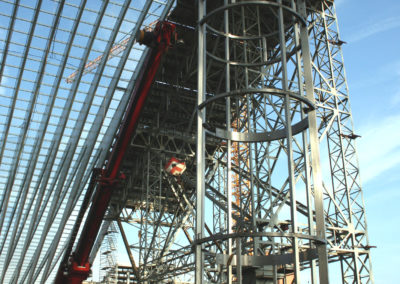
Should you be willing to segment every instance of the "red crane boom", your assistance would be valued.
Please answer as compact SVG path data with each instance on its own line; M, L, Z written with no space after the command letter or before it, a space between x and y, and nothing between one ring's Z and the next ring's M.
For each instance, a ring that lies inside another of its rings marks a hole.
M89 185L83 207L79 214L76 228L74 230L78 230L92 192L94 192L89 212L74 252L70 254L75 238L70 239L70 245L62 262L58 271L55 283L60 284L66 283L79 284L89 276L90 270L89 256L94 244L110 200L114 188L119 179L123 177L120 170L125 154L134 132L137 125L138 119L160 64L162 57L166 52L172 41L175 37L175 25L166 21L157 23L153 31L141 31L138 37L139 42L152 48L148 54L140 74L137 79L137 83L131 95L130 100L109 157L103 169L94 171L92 179Z

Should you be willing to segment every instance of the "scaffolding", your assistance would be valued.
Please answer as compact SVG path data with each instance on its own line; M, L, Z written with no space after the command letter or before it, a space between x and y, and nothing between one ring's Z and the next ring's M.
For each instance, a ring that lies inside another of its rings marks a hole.
M118 282L117 248L117 236L118 232L114 222L111 222L106 234L105 238L103 239L103 243L101 247L100 254L100 268L101 266L100 275L101 283L113 284L117 284Z

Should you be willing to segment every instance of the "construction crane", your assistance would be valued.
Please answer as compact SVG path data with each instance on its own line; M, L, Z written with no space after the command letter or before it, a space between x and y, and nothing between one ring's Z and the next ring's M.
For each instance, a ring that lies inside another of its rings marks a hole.
M128 43L132 36L128 36L127 38L123 39L112 47L108 55L107 61L115 57L126 49ZM101 55L87 63L84 67L82 74L82 76L91 72L96 69L99 65L103 57L103 55ZM146 44L140 40L140 37L142 37L147 33L152 31L155 26L157 22L158 21L153 21L155 22L150 23L145 29L141 30L139 34L135 36L135 40L141 43ZM79 72L79 68L66 78L66 82L68 83L72 83L75 79Z
M63 259L60 265L56 278L55 284L63 284L67 283L78 284L87 279L90 273L90 269L89 256L94 244L110 200L113 190L124 176L120 171L122 163L136 127L139 117L163 56L176 38L175 29L175 25L166 21L161 21L156 23L154 30L150 31L141 31L138 37L138 42L146 45L151 48L146 58L143 66L137 79L137 83L130 97L129 103L125 113L124 118L117 132L117 136L105 164L102 169L94 169L94 171L73 231L73 235L70 241ZM86 220L73 252L72 251L82 220L88 208L89 203L91 203ZM133 267L137 278L139 277L137 267Z

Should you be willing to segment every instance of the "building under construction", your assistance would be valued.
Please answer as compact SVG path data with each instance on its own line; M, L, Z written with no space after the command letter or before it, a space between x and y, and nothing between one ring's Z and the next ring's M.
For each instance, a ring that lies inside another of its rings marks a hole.
M345 42L340 38L334 0L152 0L142 1L120 0L0 0L0 94L1 98L0 143L0 205L0 283L207 283L373 283L367 228L355 146L358 135L354 133L341 47Z

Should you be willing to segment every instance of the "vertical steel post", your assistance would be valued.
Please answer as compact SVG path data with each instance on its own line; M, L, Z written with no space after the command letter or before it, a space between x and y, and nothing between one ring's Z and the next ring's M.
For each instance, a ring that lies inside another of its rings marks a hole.
M203 128L203 123L205 120L205 109L197 109L197 136L196 159L197 164L196 175L196 241L204 237L204 210L205 188L205 179L204 181L205 169L204 161L205 155L205 132ZM206 46L205 35L205 23L202 24L199 22L198 27L198 92L197 105L203 103L205 95L206 77L206 65L205 50ZM203 284L204 264L203 245L197 242L195 250L195 284ZM206 0L198 0L198 17L199 21L205 16Z
M323 204L323 194L322 177L320 165L320 152L316 111L312 111L308 113L309 123L309 128L311 156L311 162L314 190L315 213L316 223L316 235L321 239L325 240L326 236L325 231L325 220ZM300 36L303 59L304 78L307 98L315 105L313 79L311 65L312 67L308 35L308 30L306 26L302 25L300 27ZM320 283L329 283L328 270L328 258L327 247L325 243L317 244L319 267L319 273ZM305 0L298 0L298 12L305 18L307 18L306 4Z
M227 232L228 234L232 233L232 168L232 143L231 139L227 139L227 164L226 171L227 179L226 186L227 208L227 221ZM230 93L230 65L229 61L230 57L230 52L229 37L225 35L225 58L226 62L225 66L226 70L225 75L225 91ZM226 130L229 131L231 130L231 112L230 114L231 103L230 96L226 100ZM224 29L226 34L229 34L229 11L225 9L224 14ZM229 264L227 267L227 283L230 284L232 283L232 266ZM227 254L230 255L232 254L232 239L228 239L227 248ZM224 0L224 4L228 6L228 0Z
M309 154L306 149L304 154L305 164L305 172L306 188L306 192L308 220L308 231L309 235L315 235L314 220L313 209L312 194L310 170L310 158ZM297 73L299 85L299 92L301 96L305 96L304 91L305 85L304 87L303 77L304 75L302 67L302 56L300 50L296 51L297 66ZM317 264L315 259L310 261L311 274L310 272L311 284L316 284L317 279L316 270ZM299 23L296 22L294 25L294 38L296 46L300 46L300 32ZM309 145L308 137L307 133L303 133L303 145ZM297 11L295 0L291 0L292 9ZM302 120L305 116L304 112L302 112L301 116ZM310 240L310 247L312 246L312 242ZM304 107L304 105L301 106Z
M237 238L236 239L236 275L237 279L236 283L238 284L242 284L243 277L242 272L242 257L241 259L242 253L242 247L241 238L239 237Z
M287 146L288 164L289 183L290 197L290 208L292 228L292 233L295 234L298 232L297 226L297 218L296 197L294 173L292 137L291 116L291 109L290 98L287 93L285 96L285 113L286 135ZM279 35L281 52L282 74L282 89L288 92L287 66L286 49L286 40L285 31L283 10L282 5L282 1L280 0L277 2L280 4L279 11ZM296 284L300 283L300 264L298 242L298 237L293 237L292 241L295 282Z

